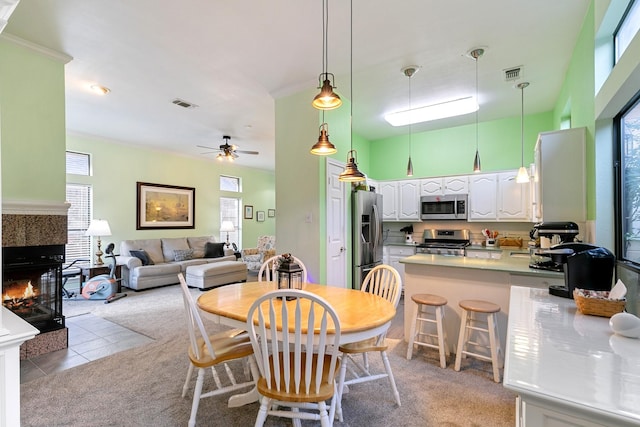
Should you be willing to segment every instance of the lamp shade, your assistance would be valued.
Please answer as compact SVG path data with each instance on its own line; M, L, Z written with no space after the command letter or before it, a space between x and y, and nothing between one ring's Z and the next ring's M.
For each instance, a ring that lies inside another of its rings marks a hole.
M220 231L223 232L231 232L235 231L235 228L232 222L233 221L223 221L221 225Z
M86 230L85 235L88 236L111 236L111 231L107 220L93 219L90 224L89 228Z

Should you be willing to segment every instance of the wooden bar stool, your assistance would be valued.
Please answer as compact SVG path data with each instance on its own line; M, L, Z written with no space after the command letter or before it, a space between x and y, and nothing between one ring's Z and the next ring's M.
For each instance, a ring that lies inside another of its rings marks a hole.
M450 355L446 340L446 333L443 326L444 316L444 307L447 303L447 299L437 295L427 294L415 294L410 298L415 302L414 317L411 325L407 355L407 359L411 360L414 344L437 349L439 350L440 360L440 364L442 368L446 367L446 356ZM436 324L436 334L423 330L424 326L429 323ZM437 344L432 343L435 340Z
M490 302L478 300L463 300L458 303L462 311L462 316L458 341L454 370L459 372L462 358L468 355L483 360L492 362L493 374L495 382L500 382L500 377L499 368L501 367L500 356L502 352L497 328L496 315L501 309L499 305ZM473 331L488 335L489 345L480 342L475 339L472 334ZM466 349L469 345L478 349L483 348L489 350L490 356L472 351ZM486 315L485 319L479 318L478 315Z

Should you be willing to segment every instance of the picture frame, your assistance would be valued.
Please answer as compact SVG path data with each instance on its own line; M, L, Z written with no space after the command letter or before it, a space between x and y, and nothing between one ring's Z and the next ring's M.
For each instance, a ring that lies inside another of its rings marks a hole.
M265 212L263 211L257 211L256 214L256 218L258 222L264 222L265 220Z
M136 226L136 230L155 229L195 229L195 188L170 185L141 182L137 182L137 193Z
M275 209L268 209L268 217L272 218L275 217Z
M245 205L244 208L244 219L253 219L253 206L251 205Z

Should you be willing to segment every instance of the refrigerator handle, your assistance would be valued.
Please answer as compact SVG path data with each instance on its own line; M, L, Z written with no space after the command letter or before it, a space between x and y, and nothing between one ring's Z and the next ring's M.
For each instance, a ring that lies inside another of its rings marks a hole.
M374 204L373 207L373 224L375 224L375 228L374 251L379 247L380 243L380 237L381 233L378 208L376 204Z

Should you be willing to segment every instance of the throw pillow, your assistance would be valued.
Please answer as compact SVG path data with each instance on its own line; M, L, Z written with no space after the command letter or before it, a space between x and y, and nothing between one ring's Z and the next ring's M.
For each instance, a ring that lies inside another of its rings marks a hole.
M189 260L193 258L193 250L191 249L187 249L185 250L181 249L179 250L174 250L174 260L177 261L182 261Z
M204 258L216 258L224 256L224 250L225 242L219 243L209 242L205 244L205 251Z
M153 262L145 250L139 249L141 250L130 250L130 254L135 257L141 260L143 266L149 265L153 265L154 263Z

